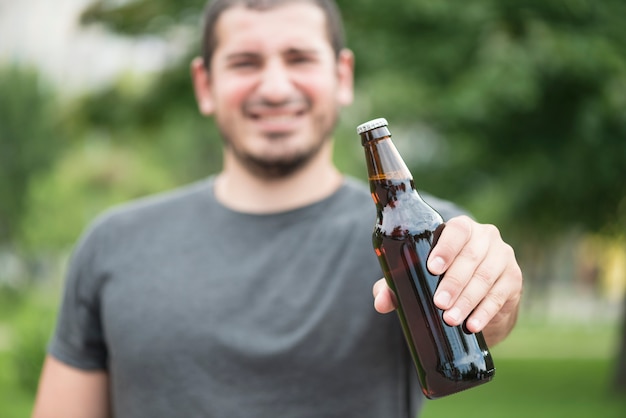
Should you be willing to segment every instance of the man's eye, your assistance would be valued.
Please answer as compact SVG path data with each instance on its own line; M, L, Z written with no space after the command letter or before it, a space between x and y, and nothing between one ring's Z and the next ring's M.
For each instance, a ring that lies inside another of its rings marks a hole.
M296 64L304 64L312 62L312 60L307 57L295 57L290 60L290 62Z
M303 53L298 51L294 51L289 53L285 56L286 61L292 64L305 64L314 63L317 58L315 54Z
M227 61L228 67L234 69L247 69L254 68L260 65L260 60L256 59L256 57L244 55L243 53L242 55L237 57L233 57Z
M233 61L235 62L231 62L230 66L233 68L251 68L255 66L256 64L255 62L251 61Z

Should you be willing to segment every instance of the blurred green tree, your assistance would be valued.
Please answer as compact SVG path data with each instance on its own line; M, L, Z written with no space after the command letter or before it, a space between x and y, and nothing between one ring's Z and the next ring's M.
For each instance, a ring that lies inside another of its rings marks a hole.
M0 245L8 245L17 233L21 216L25 209L25 200L31 179L38 174L46 171L67 144L64 137L57 114L53 111L57 101L53 89L44 82L35 70L16 66L0 67Z
M94 92L89 92L76 103L81 120L77 125L83 132L94 129L108 134L116 142L120 131L132 133L124 136L124 142L132 138L137 142L151 145L154 154L167 167L178 182L187 182L217 171L221 164L221 141L213 122L199 117L193 93L190 75L190 64L192 57L198 54L199 48L198 36L204 4L203 0L185 0L181 1L161 0L120 2L101 0L93 3L84 10L81 20L84 25L100 24L117 33L132 37L149 36L173 37L187 39L187 45L183 45L180 60L174 60L158 74L141 81L141 89L129 86L137 80L127 80Z
M615 0L597 2L573 0L541 1L507 1L471 0L467 2L415 0L388 0L383 8L375 1L352 2L341 1L347 20L351 43L358 58L359 86L368 92L374 111L410 126L428 126L424 139L436 138L438 152L413 167L420 184L465 204L474 212L517 231L540 235L577 226L593 230L623 225L626 218L626 98L626 28L619 17L626 14L626 2Z
M105 208L144 196L172 188L174 184L169 172L154 161L149 152L113 144L93 138L67 151L57 162L53 170L34 179L27 197L27 209L23 216L20 231L20 243L22 248L30 253L64 253L75 243L84 227Z

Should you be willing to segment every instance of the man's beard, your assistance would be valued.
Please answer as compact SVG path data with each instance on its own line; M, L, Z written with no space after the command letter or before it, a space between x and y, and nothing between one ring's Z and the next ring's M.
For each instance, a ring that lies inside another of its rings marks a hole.
M250 153L243 152L232 145L231 141L226 140L226 146L230 148L234 155L242 164L247 169L254 175L267 179L278 179L285 178L305 167L321 150L326 142L330 139L327 135L317 141L313 146L305 150L297 152L292 155L277 157L267 157L254 155Z
M259 156L244 152L233 145L233 142L225 131L220 129L224 144L242 164L248 171L254 175L270 180L282 179L291 175L305 167L322 149L332 136L332 133L338 121L338 114L334 114L331 120L320 120L315 125L323 128L319 131L319 135L316 142L309 148L295 152L291 155L278 157L271 157ZM280 141L278 137L275 140Z

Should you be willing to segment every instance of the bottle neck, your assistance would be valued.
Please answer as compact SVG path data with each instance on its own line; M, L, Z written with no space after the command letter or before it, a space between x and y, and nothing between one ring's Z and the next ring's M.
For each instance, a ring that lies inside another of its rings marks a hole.
M408 182L412 183L413 179L409 170L391 139L391 135L388 130L384 136L367 139L362 137L363 144L366 156L366 161L369 181L393 180L395 182Z
M411 173L392 141L390 133L386 126L369 130L361 134L361 138L365 153L371 194L377 209L377 227L379 232L392 235L403 234L409 231L418 231L433 230L444 221L441 216L428 205L421 197L416 189Z

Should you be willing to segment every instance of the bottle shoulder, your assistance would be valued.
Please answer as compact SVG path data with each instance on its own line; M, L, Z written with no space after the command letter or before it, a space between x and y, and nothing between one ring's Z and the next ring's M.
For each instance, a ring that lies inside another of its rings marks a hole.
M377 232L387 235L397 235L400 230L406 235L413 235L420 234L425 231L435 231L444 221L441 215L434 209L421 199L417 193L407 195L399 195L397 200L390 201L385 206L381 206L378 211L378 219L376 225Z

